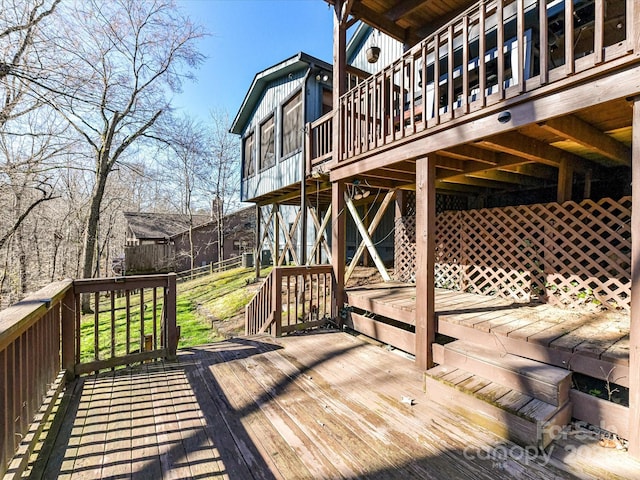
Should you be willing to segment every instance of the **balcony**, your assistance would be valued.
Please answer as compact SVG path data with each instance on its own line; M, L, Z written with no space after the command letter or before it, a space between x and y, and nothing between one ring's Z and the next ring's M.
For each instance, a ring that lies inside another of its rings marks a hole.
M636 34L638 10L632 1L618 0L576 0L570 1L501 0L478 2L472 7L429 35L394 62L340 96L338 118L340 127L338 163L353 161L443 129L454 127L505 107L571 87L637 62ZM310 159L312 164L328 151L326 146ZM566 28L568 18L572 19L572 28ZM313 130L324 128L317 123Z

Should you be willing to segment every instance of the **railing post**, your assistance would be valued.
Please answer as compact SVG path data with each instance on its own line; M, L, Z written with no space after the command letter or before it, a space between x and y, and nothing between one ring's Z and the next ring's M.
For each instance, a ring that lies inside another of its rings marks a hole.
M67 381L75 377L76 351L76 309L77 304L76 302L75 293L73 285L67 291L62 301L61 308L61 357L62 367L67 373Z
M274 283L272 286L273 300L274 328L274 336L279 337L282 335L282 284L283 272L282 268L274 267L275 272Z
M165 323L167 343L165 347L167 352L165 357L169 360L173 360L176 358L178 338L176 314L176 308L177 304L176 295L176 273L169 273L167 277L167 284L165 296Z

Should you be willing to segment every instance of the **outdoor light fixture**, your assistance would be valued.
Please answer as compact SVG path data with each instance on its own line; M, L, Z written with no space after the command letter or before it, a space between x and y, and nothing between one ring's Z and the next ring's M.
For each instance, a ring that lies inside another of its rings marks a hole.
M319 72L316 76L316 81L320 82L320 81L324 82L328 82L329 78L328 74L325 72Z
M353 200L360 200L366 198L372 193L368 190L366 190L361 187L357 185L354 185L353 195L352 196Z
M497 118L499 123L505 124L511 120L511 113L508 111L504 111L500 113Z

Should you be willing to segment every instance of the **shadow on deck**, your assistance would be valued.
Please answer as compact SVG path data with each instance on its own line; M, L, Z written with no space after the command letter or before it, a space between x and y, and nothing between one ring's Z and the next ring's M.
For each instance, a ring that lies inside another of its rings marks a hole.
M426 399L423 390L423 374L411 361L341 332L322 331L315 334L297 335L276 339L265 337L239 338L180 352L177 363L156 362L99 376L83 377L70 386L38 457L30 469L31 478L276 478L453 478L470 480L504 478L602 478L614 475L633 479L640 467L623 452L601 449L587 432L571 432L541 455L507 442L480 428L461 422L459 418Z

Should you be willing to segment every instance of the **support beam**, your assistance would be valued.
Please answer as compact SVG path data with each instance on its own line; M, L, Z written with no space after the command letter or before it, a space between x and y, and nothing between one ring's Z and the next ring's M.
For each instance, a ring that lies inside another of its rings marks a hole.
M350 278L358 262L364 251L365 247L371 252L371 247L378 258L379 258L370 237L375 232L395 194L395 190L391 190L386 194L371 223L365 230L368 234L368 239L371 245L368 244L364 236L354 255L345 275L345 283ZM353 216L355 211L354 221L359 229L361 224L358 214L354 206L354 211L351 211ZM385 281L389 281L384 265L382 265L385 274L381 273L382 276ZM348 200L347 205L353 205L352 201ZM376 261L372 254L371 257ZM384 277L386 273L387 278Z
M367 249L376 266L382 277L383 281L387 282L391 280L389 275L383 263L376 250L369 233L364 226L352 201L345 193L345 203L353 219ZM392 197L393 192L389 192L387 195ZM345 274L345 283L348 278ZM351 266L349 271L352 271Z
M318 217L313 210L309 212L316 228L316 238L307 260L307 265L310 265L316 254L320 245L322 245L328 257L329 263L331 263L331 252L325 238L325 231L331 216L332 208L330 204L321 223L318 221ZM321 261L319 258L318 263Z
M432 346L435 341L435 277L435 234L436 202L435 187L435 160L431 157L418 159L416 174L416 317L415 330L416 348L415 353L417 366L425 370L433 366L433 357Z
M273 257L273 267L280 266L279 260L280 252L280 217L279 204L274 204L274 236L273 240L274 246L272 251L274 256Z
M260 233L262 222L262 209L260 205L256 205L256 231L254 255L254 259L255 275L256 279L260 278L261 257L261 253L263 240Z
M342 151L340 144L340 96L346 92L346 26L341 22L342 18L343 0L336 0L334 6L333 35L333 77L332 81L333 89L333 111L332 134L332 160L334 165L338 165ZM340 211L334 209L334 213Z
M569 162L564 161L560 164L558 175L557 198L557 203L562 203L571 200L572 196L573 179L574 171L573 167L571 166Z
M509 132L477 141L478 145L525 158L529 160L557 167L559 167L563 159L569 159L577 164L587 162L578 156L562 150L530 137L516 132Z
M636 458L640 458L640 208L632 208L631 223L631 267L632 271L631 288L630 339L629 375L629 453ZM632 203L640 202L640 97L636 97L633 104L632 141Z
M540 124L541 127L567 140L573 141L610 159L616 164L627 166L631 166L631 150L610 136L577 117L572 115L562 117L554 118Z
M332 262L334 282L333 289L335 303L332 310L332 316L340 326L343 320L340 316L341 311L344 305L344 286L346 255L346 215L344 214L345 204L344 198L345 188L345 183L342 181L332 183L332 202L331 207L333 220L331 229L332 241L331 245L332 251Z

